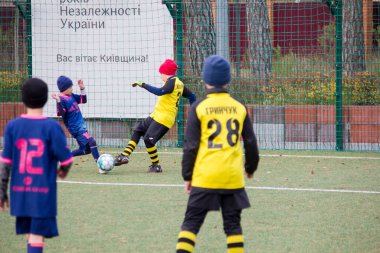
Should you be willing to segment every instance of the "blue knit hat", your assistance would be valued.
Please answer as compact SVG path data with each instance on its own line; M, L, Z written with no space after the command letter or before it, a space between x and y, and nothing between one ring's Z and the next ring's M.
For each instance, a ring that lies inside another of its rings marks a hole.
M203 79L205 83L212 86L219 87L226 85L230 80L231 79L230 72L230 65L226 59L220 56L216 55L212 55L207 58L204 63L203 70Z
M60 76L57 80L57 85L61 93L62 92L66 90L72 86L73 84L72 80L69 78L65 76Z

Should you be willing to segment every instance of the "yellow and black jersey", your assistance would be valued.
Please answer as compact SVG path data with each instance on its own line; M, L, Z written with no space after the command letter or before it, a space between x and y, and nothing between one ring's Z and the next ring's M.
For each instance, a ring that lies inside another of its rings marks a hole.
M176 116L180 99L183 96L189 99L191 104L195 100L195 96L189 89L185 87L183 83L179 78L175 76L171 76L165 83L163 87L159 88L154 87L144 83L143 87L152 93L159 96L158 100L156 104L155 109L150 116L157 122L169 128L173 126Z
M259 160L259 156L257 143L250 118L246 108L242 103L231 97L227 90L220 88L216 88L208 90L205 98L194 103L190 108L184 142L182 166L182 174L185 181L192 181L192 186L197 187L211 189L239 189L245 187L244 178L244 169L249 174L253 174L257 168ZM243 139L245 152L245 165L243 161L243 150L241 142L241 138Z

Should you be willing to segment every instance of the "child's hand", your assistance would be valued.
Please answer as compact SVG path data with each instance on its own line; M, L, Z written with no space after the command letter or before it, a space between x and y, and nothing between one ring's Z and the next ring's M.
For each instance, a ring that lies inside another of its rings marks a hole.
M140 86L138 87L144 87L142 86L146 84L142 81L136 81L130 85L132 85L132 87Z
M78 85L81 90L82 90L86 87L85 86L83 82L83 80L78 80Z
M67 175L72 165L72 162L68 163L70 164L64 165L60 165L60 166L57 170L57 175L60 179L64 179Z
M66 177L68 173L68 171L61 168L60 167L57 171L57 176L61 179L67 178Z
M59 94L53 94L51 95L53 99L55 99L57 103L60 103L60 99Z
M189 194L191 191L192 186L191 181L184 181L185 192Z
M251 174L245 173L247 178L250 179L252 179L253 178L253 174Z

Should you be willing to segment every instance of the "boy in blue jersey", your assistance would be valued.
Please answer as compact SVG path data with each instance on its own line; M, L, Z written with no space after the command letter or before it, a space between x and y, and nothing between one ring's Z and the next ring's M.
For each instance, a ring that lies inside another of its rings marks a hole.
M64 123L68 130L72 136L77 142L79 146L79 149L73 150L72 153L73 156L80 156L85 155L91 153L96 162L99 157L99 153L95 139L88 133L85 122L79 107L78 104L83 104L87 102L87 97L84 84L82 80L78 80L78 85L80 89L81 94L79 95L73 93L73 83L71 79L65 76L60 76L57 80L57 85L61 93L59 94L52 94L52 97L56 100L57 104L57 115L62 117ZM99 169L99 173L103 173L103 171Z
M45 82L35 77L26 81L22 88L22 100L27 109L27 113L9 122L5 129L4 149L0 158L0 211L5 211L9 205L7 190L10 173L12 174L10 185L10 212L12 216L16 216L16 234L27 234L28 244L27 253L43 253L44 239L58 236L58 230L56 218L57 214L57 192L56 177L65 178L73 162L73 158L67 144L63 130L58 123L43 116L43 108L48 98L48 88ZM56 169L59 161L61 166Z

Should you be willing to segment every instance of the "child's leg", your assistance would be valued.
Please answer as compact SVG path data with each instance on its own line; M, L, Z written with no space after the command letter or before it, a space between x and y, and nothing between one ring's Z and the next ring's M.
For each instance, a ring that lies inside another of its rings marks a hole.
M73 156L79 156L86 155L90 153L92 154L92 155L96 162L100 155L99 154L96 141L95 140L88 132L86 132L77 136L76 139L79 146L79 149L73 150L72 153Z
M46 237L51 238L59 235L56 217L39 218L27 217L16 217L16 234L27 234L27 243L28 241L27 252L30 253L42 253L44 245L44 238Z
M28 244L27 253L43 253L44 243L44 237L40 235L30 234L28 236Z
M90 151L95 161L97 161L97 160L99 157L100 156L99 153L97 146L97 144L94 138L92 137L91 137L88 144L90 148Z
M145 139L144 141L146 146L146 149L149 155L150 159L152 163L152 164L159 165L159 161L157 149L155 145L148 141L145 142Z
M81 149L75 149L77 150L72 150L72 152L71 150L72 156L81 156L86 154L86 151Z
M121 154L128 157L132 154L138 143L143 133L135 131L134 132L131 139L126 146Z
M193 207L188 206L186 211L185 218L181 227L181 230L178 236L178 239L176 247L176 253L189 253L193 252L195 246L197 234L201 227L207 214L208 210L199 208Z
M27 253L41 253L43 252L44 242L44 236L40 235L37 235L36 232L32 232L33 230L38 232L39 228L38 220L37 220L31 217L16 217L16 234L20 235L22 234L26 234L27 244Z
M127 164L129 161L129 157L133 152L137 145L140 139L146 132L150 124L153 120L151 117L147 117L144 121L140 122L136 128L134 129L133 134L130 141L128 143L126 147L124 148L123 152L118 155L115 159L115 166L119 166L123 164Z
M146 132L149 126L153 120L150 116L143 120L145 121L140 122L137 126L133 131L133 134L130 141L128 143L121 154L119 154L125 157L129 157L132 153L136 147L140 139Z
M244 251L244 241L241 224L241 210L231 210L225 211L227 210L222 209L222 211L224 230L227 237L227 252L230 253L243 253Z
M93 138L86 132L81 134L80 134L77 136L75 138L79 146L79 148L75 150L71 150L73 151L71 152L73 156L80 156L88 154L91 152L88 146L89 140L91 138Z
M168 132L169 128L153 120L153 121L150 125L144 136L144 142L151 160L152 164L157 165L159 165L159 161L157 149L155 145L164 135Z

